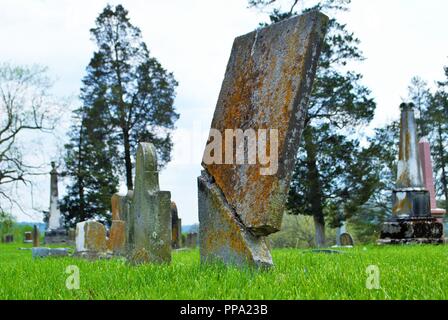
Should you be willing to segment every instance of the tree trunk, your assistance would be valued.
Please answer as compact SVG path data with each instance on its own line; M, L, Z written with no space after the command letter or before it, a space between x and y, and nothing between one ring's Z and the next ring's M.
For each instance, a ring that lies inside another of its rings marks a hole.
M132 171L132 167L130 149L129 132L125 129L123 129L124 147L125 160L126 174L126 178L128 191L133 190Z
M322 203L323 202L323 198L319 175L317 164L317 148L313 141L312 127L308 126L304 131L305 151L306 149L307 157L306 163L308 170L308 175L309 191L308 198L311 203L311 212L314 218L316 246L319 247L324 247L326 242L325 237L325 222Z
M322 217L313 216L314 220L315 228L315 238L316 244L318 248L325 247L326 242L325 235L325 223L322 215Z

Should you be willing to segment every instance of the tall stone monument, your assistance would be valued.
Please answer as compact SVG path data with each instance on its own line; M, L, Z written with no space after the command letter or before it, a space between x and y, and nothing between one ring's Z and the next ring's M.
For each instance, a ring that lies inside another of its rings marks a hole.
M50 173L51 177L50 184L50 203L49 220L44 240L46 244L59 243L68 243L68 235L67 231L62 226L61 222L62 218L61 213L59 209L58 198L58 173L56 167L55 162L51 162L52 169Z
M227 264L270 267L273 263L265 237L279 231L296 155L303 128L308 102L322 43L325 35L328 18L315 10L303 15L294 17L236 38L232 50L211 126L210 135L204 154L202 166L204 170L198 180L198 200L200 227L199 233L201 262L221 261Z
M414 105L404 103L400 106L401 112L399 156L398 160L396 188L393 191L393 217L383 225L379 243L384 244L421 243L443 243L443 225L431 216L430 193L425 187L420 157L418 150L418 144L414 111Z

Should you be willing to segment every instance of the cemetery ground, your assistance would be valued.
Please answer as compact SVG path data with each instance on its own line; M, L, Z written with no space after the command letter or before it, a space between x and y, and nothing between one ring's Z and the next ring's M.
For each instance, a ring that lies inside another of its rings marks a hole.
M272 251L275 265L273 269L266 271L228 267L221 265L200 265L199 260L199 250L174 251L172 265L153 265L131 266L121 259L89 261L77 258L50 258L33 260L29 250L18 250L28 245L18 244L0 244L0 299L136 299L153 300L242 299L278 299L287 300L336 299L394 299L422 299L426 300L441 299L448 299L448 273L444 272L448 259L448 252L445 246L361 246L351 249L340 249L344 254L315 253L310 250L288 249L276 249ZM67 267L73 265L79 267L80 285L79 290L70 290L66 288ZM380 289L369 290L366 285L369 274L366 270L372 265L377 266L380 273Z

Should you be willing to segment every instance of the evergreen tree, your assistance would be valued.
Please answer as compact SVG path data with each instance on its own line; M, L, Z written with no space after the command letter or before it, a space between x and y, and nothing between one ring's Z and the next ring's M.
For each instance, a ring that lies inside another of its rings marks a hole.
M135 154L138 142L150 142L154 144L160 159L159 164L163 167L170 159L172 144L170 132L179 116L175 111L173 105L177 83L172 74L167 72L154 57L150 57L148 49L142 39L141 31L130 22L127 11L120 4L113 8L108 5L96 20L96 27L90 30L98 48L90 62L84 82L83 93L84 104L95 105L97 99L104 108L104 122L110 130L110 135L106 137L108 145L113 145L119 151L109 159L125 176L128 189L133 189L132 162L132 155Z
M62 201L61 210L65 215L68 226L90 218L101 220L110 220L110 198L117 190L120 176L124 175L128 189L133 190L132 157L139 142L150 142L155 145L160 159L159 164L162 168L170 159L172 144L170 132L174 127L174 123L179 117L173 106L177 83L172 74L167 72L156 59L150 56L139 29L131 24L126 10L120 4L114 8L108 5L97 18L95 28L91 29L91 33L98 48L88 65L81 90L82 107L75 111L76 121L69 134L71 140L66 146L66 173L71 179L67 194Z
M430 106L428 110L428 116L432 129L430 136L432 143L432 157L434 162L435 180L437 193L445 198L445 208L448 212L447 198L448 200L448 91L445 91L446 86L441 83L439 89L432 97L430 102Z
M410 101L413 102L416 108L416 115L415 113L419 137L424 137L428 136L431 130L430 126L430 122L428 118L428 110L431 94L426 82L422 79L417 76L411 79L411 82L408 88L408 96Z
M78 120L76 124L72 126L70 134L70 142L65 145L66 151L65 161L66 169L65 175L69 175L72 181L67 189L67 193L62 200L61 205L61 211L65 217L65 222L67 227L73 227L76 223L90 219L99 220L105 222L110 222L110 203L111 195L117 192L118 184L118 174L110 160L117 151L113 144L107 145L107 137L109 133L106 125L101 119L101 114L97 114L101 109L97 106L93 108L84 107L77 110ZM95 121L90 121L90 119L95 119Z
M305 120L306 127L304 131L287 204L291 214L313 215L316 231L316 246L325 246L325 216L329 217L329 223L334 226L338 225L340 220L351 216L361 204L369 199L378 182L375 171L371 167L368 160L369 154L360 147L360 139L356 131L357 127L368 124L373 117L376 105L370 95L370 91L360 83L362 75L352 71L346 71L349 62L364 60L359 49L359 40L334 18L330 20L328 33L324 42L310 101L308 114ZM305 12L314 9L325 10L330 12L346 10L349 1L328 0L319 2L315 7L305 10ZM272 23L288 18L297 13L293 10L299 1L293 1L289 11L274 10L270 17ZM250 0L249 5L261 7L275 3L275 0Z

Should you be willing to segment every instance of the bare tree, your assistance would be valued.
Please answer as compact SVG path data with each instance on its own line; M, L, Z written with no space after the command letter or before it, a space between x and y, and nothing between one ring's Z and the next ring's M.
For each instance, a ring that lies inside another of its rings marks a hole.
M42 167L31 161L27 160L26 153L30 148L21 146L20 141L35 136L36 131L50 133L54 128L56 119L57 109L53 99L49 93L51 82L47 74L47 68L40 66L16 66L4 62L0 67L0 209L2 200L6 200L13 204L21 205L11 196L10 190L19 183L27 185L31 184L30 176L40 175Z

